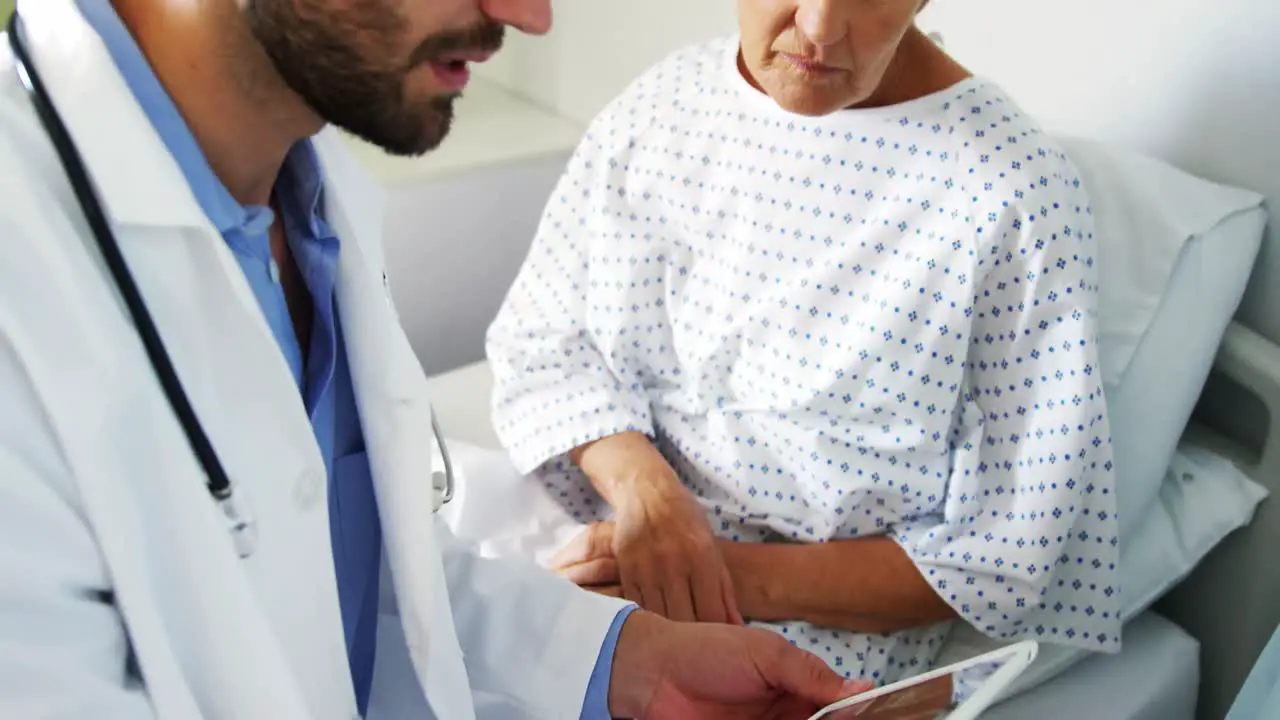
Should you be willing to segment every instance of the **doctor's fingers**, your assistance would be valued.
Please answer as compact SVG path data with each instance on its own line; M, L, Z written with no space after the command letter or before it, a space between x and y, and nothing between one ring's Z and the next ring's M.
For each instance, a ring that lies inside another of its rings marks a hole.
M574 565L585 563L597 559L614 557L613 546L614 522L600 522L587 526L564 547L554 554L548 563L551 569L559 571Z

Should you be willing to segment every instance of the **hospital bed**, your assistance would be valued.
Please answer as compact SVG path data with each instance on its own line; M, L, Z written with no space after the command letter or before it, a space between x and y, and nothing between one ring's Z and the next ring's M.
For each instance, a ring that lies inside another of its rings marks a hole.
M1274 212L1280 212L1280 65L1272 39L1280 32L1280 4L1240 0L1170 0L1161 4L1099 0L1052 3L988 0L983 3L935 3L924 21L959 58L978 73L996 79L1051 132L1099 139L1159 158L1200 177L1261 192ZM483 333L525 253L539 211L569 153L567 144L417 180L399 168L391 199L388 253L397 305L433 381L433 398L447 434L465 447L496 448L488 414L489 372L483 361ZM1001 720L1018 718L1183 719L1220 720L1280 616L1280 568L1270 557L1280 538L1280 522L1274 502L1263 502L1248 526L1219 542L1188 576L1153 607L1127 622L1122 653L1084 658L995 706L985 717ZM1264 238L1234 323L1226 331L1186 439L1228 458L1270 491L1280 490L1280 222L1272 222ZM1178 270L1201 281L1206 297L1232 289L1216 289L1212 281L1228 273L1232 258L1219 247L1188 247ZM966 648L947 648L962 657Z

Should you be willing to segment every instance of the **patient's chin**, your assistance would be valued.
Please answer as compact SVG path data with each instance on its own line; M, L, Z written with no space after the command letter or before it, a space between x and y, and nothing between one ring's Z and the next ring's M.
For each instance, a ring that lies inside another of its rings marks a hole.
M821 117L837 112L853 104L846 97L837 97L829 93L817 92L810 90L799 89L795 90L781 90L769 95L780 108L794 114L810 117Z

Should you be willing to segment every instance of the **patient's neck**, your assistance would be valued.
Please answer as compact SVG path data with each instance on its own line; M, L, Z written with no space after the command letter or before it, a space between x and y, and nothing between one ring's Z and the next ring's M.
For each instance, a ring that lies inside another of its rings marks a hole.
M216 175L241 204L266 206L287 152L298 140L316 133L323 123L279 77L263 48L255 41L237 3L178 0L112 0L113 5L191 130Z
M913 25L904 37L877 90L860 107L886 107L912 101L946 89L970 77L972 73L954 60L921 30Z

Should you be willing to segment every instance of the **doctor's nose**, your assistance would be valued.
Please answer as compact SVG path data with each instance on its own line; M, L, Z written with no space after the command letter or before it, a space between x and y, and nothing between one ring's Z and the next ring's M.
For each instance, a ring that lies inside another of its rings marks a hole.
M552 15L551 0L481 0L482 11L491 19L532 35L542 35L550 30L552 23Z

